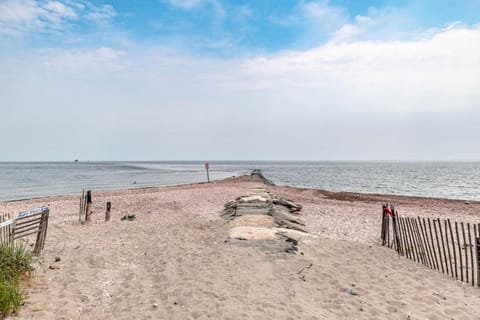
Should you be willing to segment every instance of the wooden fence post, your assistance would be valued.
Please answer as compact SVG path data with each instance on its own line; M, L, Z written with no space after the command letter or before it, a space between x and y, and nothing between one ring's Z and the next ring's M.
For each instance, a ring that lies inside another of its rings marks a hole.
M398 254L401 254L401 249L399 235L397 223L397 214L393 206L392 205L391 211L392 209L392 224L393 236L393 240L395 244L396 250Z
M88 190L86 196L86 212L85 210L86 217L85 221L89 222L91 221L92 209L92 205L93 205L92 201L92 197L91 192L92 191Z
M43 236L42 243L42 251L44 248L45 242L48 229L49 212L49 210L48 209L45 213L45 223Z
M381 236L382 246L386 245L385 244L386 238L386 233L385 228L386 224L385 219L386 212L385 211L386 206L384 205L383 204L382 211L382 217L381 232Z
M206 171L207 175L207 180L208 184L210 182L209 173L209 164L207 161L204 166L205 166Z
M105 222L106 222L110 221L111 209L111 202L107 202L106 205L106 209Z
M41 215L41 220L39 226L39 228L35 245L33 253L38 255L44 247L46 236L47 231L48 223L49 210L45 210Z
M80 199L79 216L79 222L82 222L83 217L85 214L85 210L84 206L85 202L85 190L82 190L82 195Z

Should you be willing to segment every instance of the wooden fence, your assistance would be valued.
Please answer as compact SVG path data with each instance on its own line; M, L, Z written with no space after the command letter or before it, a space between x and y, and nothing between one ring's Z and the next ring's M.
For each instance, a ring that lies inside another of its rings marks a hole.
M47 234L49 214L49 207L41 207L13 215L9 214L0 215L0 243L13 244L16 240L36 235L36 239L33 252L38 255L43 250Z
M401 255L424 265L429 268L446 274L463 282L480 287L480 224L457 222L452 222L448 219L412 217L399 217L397 212L393 206L384 205L382 213L381 244L397 251Z

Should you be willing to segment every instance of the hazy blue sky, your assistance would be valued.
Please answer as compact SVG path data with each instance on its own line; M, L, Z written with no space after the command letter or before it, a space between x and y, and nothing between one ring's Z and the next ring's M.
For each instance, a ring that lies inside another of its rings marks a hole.
M229 160L239 159L306 160L357 159L480 160L480 0L446 1L265 0L165 0L107 1L65 0L54 1L0 0L0 161L31 160Z

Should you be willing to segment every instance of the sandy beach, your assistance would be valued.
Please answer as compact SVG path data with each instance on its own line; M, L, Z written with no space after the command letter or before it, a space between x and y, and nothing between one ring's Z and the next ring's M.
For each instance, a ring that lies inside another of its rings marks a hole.
M400 214L451 218L461 221L479 222L480 203L440 199L330 192L319 190L260 185L271 193L303 205L300 215L310 233L317 236L298 243L298 253L273 252L258 246L249 245L247 241L230 241L227 222L221 215L225 203L248 194L261 184L247 176L208 183L132 190L93 192L94 210L92 223L81 225L78 221L79 195L61 196L0 203L0 212L17 212L48 204L52 210L45 249L39 258L32 278L24 287L26 299L16 318L21 319L409 319L478 319L480 312L480 289L474 288L399 256L392 250L379 246L381 205L385 202L394 203ZM108 223L103 222L106 201L112 201L112 220ZM120 221L125 214L136 214L135 221Z

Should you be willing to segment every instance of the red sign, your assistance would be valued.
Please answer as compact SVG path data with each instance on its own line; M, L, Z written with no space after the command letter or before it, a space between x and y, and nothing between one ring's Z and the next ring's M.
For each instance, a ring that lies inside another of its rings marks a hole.
M209 162L205 163L205 169L208 170L209 170L209 163L207 163Z

